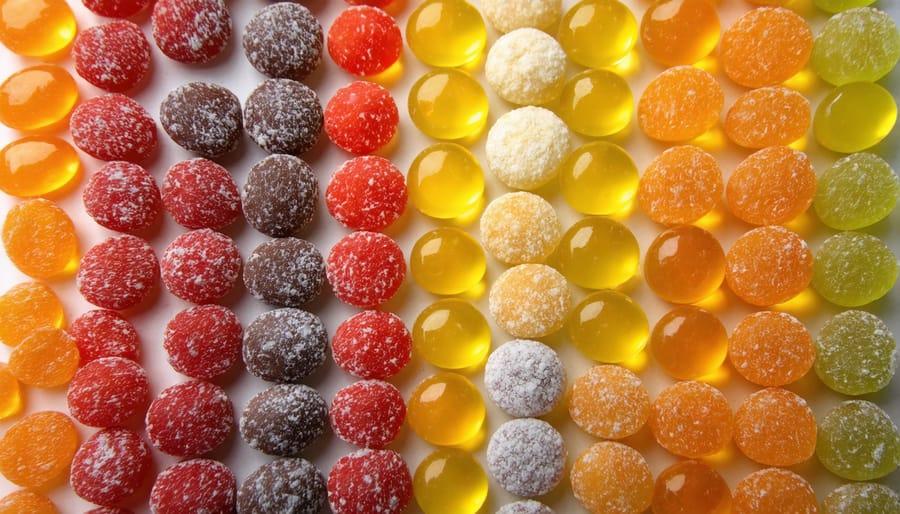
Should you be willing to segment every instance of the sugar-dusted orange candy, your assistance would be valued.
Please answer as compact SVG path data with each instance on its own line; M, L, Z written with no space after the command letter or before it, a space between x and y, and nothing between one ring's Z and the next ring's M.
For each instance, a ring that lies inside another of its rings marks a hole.
M39 282L24 282L15 285L0 296L0 342L10 346L16 346L36 329L48 326L61 328L64 318L63 306L56 294L49 286Z
M24 417L9 428L0 440L0 473L11 482L23 487L42 487L58 477L67 470L78 447L78 433L73 421L65 414L54 411L41 411Z
M728 345L728 356L735 370L749 381L762 386L781 386L794 382L803 376L811 369L816 357L815 349L812 337L803 323L788 313L772 311L762 311L749 314L741 320L733 330Z
M644 512L650 505L653 493L653 478L647 461L638 451L624 444L612 441L602 441L593 444L580 454L572 465L570 479L573 493L577 501L592 514L635 514Z
M673 454L691 458L696 458L711 455L723 449L731 438L733 426L733 417L731 408L724 394L713 386L702 382L692 381L682 381L669 386L662 390L652 405L649 425L658 443Z
M728 485L720 474L707 463L697 460L683 460L675 463L661 472L656 478L651 508L654 514L729 514L732 497Z
M787 145L799 139L807 133L811 123L811 112L809 102L804 95L792 89L781 86L770 86L750 90L739 96L727 111L724 123L725 134L732 142L743 147L757 149L777 145Z
M725 254L714 234L693 225L677 225L662 232L656 237L648 248L644 260L644 277L649 287L662 299L674 303L691 303L699 301L715 292L724 280L725 266Z
M640 128L648 137L666 142L686 141L699 136L715 125L718 120L724 105L724 94L720 85L709 72L692 66L683 65L670 68L661 73L646 86L638 102L637 117Z
M743 478L735 487L733 491L732 514L783 514L787 513L806 514L815 514L819 512L817 499L812 487L803 477L789 470L776 468L767 468L755 472Z
M726 254L726 282L731 290L744 301L753 305L766 306L785 302L803 291L811 282L813 271L813 256L806 242L795 233L781 226L764 226L749 231L738 238Z
M813 33L807 21L797 13L783 7L761 7L749 11L738 18L733 25L723 32L719 50L719 54L725 74L736 83L752 88L774 85L785 81L801 70L807 63L811 55L813 44Z
M54 387L68 383L74 375L78 367L80 358L76 340L62 329L53 327L43 327L35 330L18 345L14 348L10 354L8 366L11 373L22 383L30 386L47 388Z
M816 174L806 153L783 146L771 146L755 152L738 164L728 181L726 188L726 197L729 208L734 215L742 220L755 225L781 224L790 221L806 211L812 203L816 190Z
M716 206L722 194L723 188L722 171L714 157L699 147L688 145L671 147L655 158L640 177L637 199L641 208L651 220L663 224L677 224L688 223L698 220Z
M58 514L58 510L49 498L40 494L26 489L13 491L13 492L0 499L0 514L20 514L24 513L33 514Z
M664 315L656 324L651 334L649 346L653 356L667 374L677 379L687 380L696 378L713 372L720 367L726 358L728 339L726 330L716 315L704 309L689 305L684 305L676 307Z
M0 362L0 420L5 419L17 413L21 410L22 402L20 387L18 382L12 374L5 363Z
M7 213L2 230L2 241L8 257L21 272L33 278L44 279L54 277L74 268L73 263L77 261L78 242L73 223L65 211L49 200L38 198L34 198L14 205Z
M574 381L568 401L569 414L573 421L583 430L596 437L604 439L620 439L637 433L645 424L650 414L650 398L640 378L628 369L617 365L601 365L593 367Z
M749 458L764 465L775 466L790 466L806 461L815 453L817 429L815 417L809 405L803 398L792 392L778 387L771 387L756 392L747 397L736 410L734 420L734 440L739 449Z
M25 131L33 131L50 127L62 121L68 116L78 99L78 91L76 83L69 73L62 67L50 64L40 64L17 71L9 76L0 86L0 122L14 129Z
M644 48L655 61L667 66L686 64L692 64L706 57L717 46L721 28L715 5L707 0L657 0L647 10L641 19L640 36Z

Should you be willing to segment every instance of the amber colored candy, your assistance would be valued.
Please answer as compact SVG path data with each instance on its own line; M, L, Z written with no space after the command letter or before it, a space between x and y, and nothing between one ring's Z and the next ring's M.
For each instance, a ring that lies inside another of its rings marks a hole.
M650 506L653 493L653 479L648 463L638 451L624 444L611 441L602 441L593 444L581 453L572 465L570 478L573 494L580 504L593 514L635 514L643 512Z
M803 376L811 369L816 357L815 349L812 337L806 327L795 317L787 313L771 311L762 311L747 315L733 329L728 348L729 359L736 371L749 381L762 386L781 386L794 382Z
M21 410L22 402L20 387L18 382L9 370L5 363L0 362L0 420L5 419L16 414Z
M42 487L58 477L67 470L78 447L78 432L72 420L65 414L54 411L41 411L24 417L9 428L0 440L0 473L11 482L23 487Z
M712 233L693 225L678 225L664 231L658 235L647 249L644 260L644 277L651 290L664 300L674 303L692 303L702 300L718 290L724 279L725 269L725 254L720 244Z
M16 346L36 329L43 327L61 327L64 319L63 306L56 294L49 286L39 282L24 282L15 285L0 296L0 341L9 346Z
M640 35L643 46L652 59L666 66L692 64L706 57L717 46L721 28L715 5L707 0L657 0L647 10L642 18L640 26Z
M21 272L33 278L42 279L54 277L70 270L74 270L74 264L77 260L78 242L73 223L67 214L53 202L38 198L24 201L13 206L7 213L2 230L2 241L8 257Z
M42 64L23 69L12 74L0 85L0 122L14 129L25 131L34 131L55 125L68 116L78 99L78 90L75 81L65 69L51 64Z
M746 398L736 410L734 418L734 440L739 449L749 458L764 465L775 466L790 466L806 461L815 453L817 428L815 417L809 405L803 398L792 392L781 388L773 387L755 392Z
M53 327L44 327L34 331L11 351L8 365L11 373L22 383L30 386L47 388L59 386L69 382L77 370L80 358L76 342L74 338L61 329Z
M719 202L723 189L722 171L714 157L699 147L688 145L669 148L653 160L640 178L637 199L640 206L650 219L658 223L670 225L675 224L690 223L699 219L713 209Z
M651 406L650 427L658 443L673 454L691 458L695 458L712 455L724 448L731 438L733 427L733 417L730 405L722 392L708 384L695 381L682 381L669 386L662 390Z
M571 419L582 429L595 437L606 439L621 439L637 433L645 424L650 414L650 397L640 378L629 369L616 365L601 365L593 367L574 381L568 401L568 408Z
M32 135L13 141L0 150L0 189L10 195L21 197L34 197L52 193L64 187L79 174L80 163L78 155L72 146L62 139L50 136Z
M684 65L670 68L661 73L646 86L639 100L637 110L637 120L641 129L648 137L666 142L686 141L698 137L716 124L724 105L724 93L720 85L709 72L692 66Z
M765 225L786 223L806 211L812 203L816 190L816 173L805 153L783 146L772 146L755 152L738 164L728 181L725 192L728 205L732 213L741 220L756 225Z
M695 306L686 305L676 307L664 315L657 323L652 331L649 344L652 355L666 373L676 379L689 380L714 372L724 362L727 352L728 339L726 331L721 322L713 313Z
M813 256L805 241L792 231L780 226L764 226L752 230L739 237L726 254L726 282L731 290L744 301L753 305L764 306L782 303L792 298L804 290L811 282L813 271Z
M32 57L50 56L68 47L76 35L76 22L73 12L65 0L1 0L0 5L0 41L12 51L20 55Z
M720 474L706 462L695 460L678 461L661 472L656 479L651 507L653 514L729 514L732 498L728 485Z
M815 514L819 512L817 499L812 487L803 477L786 469L772 468L766 468L750 474L742 479L735 487L733 491L732 514L779 514L792 513Z
M33 514L58 514L58 510L49 498L35 492L23 489L14 491L0 499L0 514L20 514L24 513Z
M724 124L725 135L733 142L743 147L757 149L777 145L788 145L804 136L810 126L812 117L809 102L804 95L794 90L781 86L769 86L750 90L738 97L726 113Z

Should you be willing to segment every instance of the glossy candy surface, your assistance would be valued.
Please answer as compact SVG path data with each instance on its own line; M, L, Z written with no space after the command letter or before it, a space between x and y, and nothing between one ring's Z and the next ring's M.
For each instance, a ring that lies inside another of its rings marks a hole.
M429 0L422 3L410 14L406 27L406 42L417 58L426 64L437 67L455 67L464 65L478 58L484 49L487 35L485 23L476 7L464 0Z
M717 45L721 29L719 19L714 5L706 0L657 0L647 9L642 18L640 28L640 34L643 47L654 60L666 66L685 64L692 64L706 57Z
M665 300L674 303L692 303L702 300L715 292L723 282L725 273L725 255L720 244L712 233L693 225L678 225L661 232L653 241L647 250L644 259L644 279L656 295Z
M439 227L423 234L416 242L412 248L409 261L412 276L422 288L435 294L446 295L460 294L477 285L483 278L486 268L485 254L477 240L464 231L454 227Z
M845 153L858 152L874 146L883 140L893 130L898 114L896 102L891 93L878 84L866 82L854 82L839 86L830 92L818 105L813 120L813 128L816 139L821 145L833 151Z
M638 24L630 9L624 4L614 0L583 0L570 8L563 16L558 35L558 39L570 58L577 63L587 67L600 68L613 64L626 56L636 44L638 37Z
M67 186L78 174L80 167L80 161L76 152L68 142L52 136L32 135L11 142L0 150L0 189L10 195L21 197L41 196L53 193Z
M645 314L638 303L623 293L611 290L602 290L588 296L572 310L569 317L568 332L571 339L584 355L596 361L610 363L622 362L634 356L646 346L649 334L649 325Z
M574 284L591 289L605 289L617 287L631 279L637 271L640 259L640 251L634 235L626 226L610 218L598 217L589 217L578 221L569 228L560 240L557 255L560 270Z
M426 148L416 155L407 173L407 185L410 199L415 207L425 215L440 219L450 219L470 213L478 208L483 196L484 188L484 176L482 167L477 158L466 148L454 143L437 143Z
M408 102L409 114L417 128L427 135L439 139L451 140L465 138L479 132L487 121L488 101L483 88L471 75L464 71L453 69L441 69L428 72L415 82L410 90Z
M477 365L483 362L489 352L491 340L490 329L484 317L478 309L464 300L456 298L450 298L435 302L423 309L416 319L412 331L413 345L417 352L426 360L436 366L447 369L459 369Z
M638 170L632 158L625 149L613 143L602 141L592 141L575 149L559 168L560 186L563 196L571 207L584 214L595 215L610 215L624 210L631 206L635 198L638 181Z
M416 386L409 399L407 409L407 418L410 426L417 435L429 443L441 446L451 446L463 443L474 437L480 431L485 415L485 406L479 391L469 379L456 373L440 372L425 379Z
M610 70L587 70L574 76L565 83L561 94L557 111L562 119L565 120L571 130L590 137L600 137L615 134L626 128L631 121L634 108L634 100L629 84L620 76Z
M487 497L488 489L488 482L484 471L470 453L456 448L440 448L431 453L417 466L413 479L413 491L418 504L425 514L473 514L479 510Z
M34 131L54 126L66 118L74 106L78 98L77 85L69 73L63 68L50 64L42 64L20 70L7 77L0 86L0 121L9 127L22 131Z
M671 377L683 380L694 379L713 372L724 362L727 351L727 334L724 327L715 314L695 306L678 306L662 316L654 327L650 337L649 347L654 358Z
M44 57L53 55L67 48L75 37L77 29L73 12L65 0L5 0L0 3L0 42L17 54L30 57Z

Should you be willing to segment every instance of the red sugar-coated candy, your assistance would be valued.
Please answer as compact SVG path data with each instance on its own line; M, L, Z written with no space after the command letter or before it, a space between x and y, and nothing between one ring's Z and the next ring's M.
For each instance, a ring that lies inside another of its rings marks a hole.
M395 375L407 365L411 358L412 339L409 331L400 318L393 313L373 310L368 310L359 313L342 322L335 331L332 342L332 355L337 365L349 374L365 379L382 379Z
M178 372L196 379L210 379L227 371L241 358L242 342L242 327L236 315L228 307L210 304L186 309L176 314L167 324L164 336L163 345L167 353L169 364Z
M390 4L392 0L345 0L347 4L354 5L368 5L376 7L383 8Z
M155 181L150 173L139 165L123 161L114 161L104 165L91 176L83 192L82 197L86 212L100 225L111 230L128 233L134 233L149 227L158 217L162 207L160 192Z
M76 277L77 287L87 301L102 308L119 310L134 307L146 298L159 279L159 264L153 249L147 241L136 236L124 235L110 238L94 246L82 257Z
M85 514L133 514L133 511L125 508L119 507L99 507L86 511Z
M151 19L152 23L152 34L157 46L165 55L174 60L188 64L208 62L221 53L231 38L231 18L225 2L221 0L158 0L154 6Z
M210 228L215 229L221 228L233 222L241 213L240 195L237 184L229 172L219 164L204 158L197 158L176 163L168 171L163 181L161 191L163 204L178 224L190 229Z
M408 467L400 455L391 450L378 450L362 449L339 459L332 468L327 480L328 500L334 514L346 514L362 512L375 512L383 514L402 513L406 508L412 496L412 482Z
M399 218L405 209L408 196L405 177L390 161L378 156L362 156L347 161L335 171L325 192L326 205L330 214L338 221L349 228L356 230L383 230Z
M326 275L335 295L344 302L350 305L362 308L373 307L384 303L394 296L402 284L406 271L406 266L403 252L395 241L386 235L377 232L359 231L346 236L336 243L329 254L326 264Z
M83 102L73 110L69 123L73 141L78 148L95 158L108 161L122 160L132 162L138 162L148 157L156 148L158 144L156 123L146 110L136 101L122 94L110 94L89 99Z
M101 16L117 18L124 18L129 17L139 12L149 5L151 0L82 0L83 4L91 11Z
M78 370L69 385L67 395L69 411L73 418L85 425L96 427L110 427L122 424L137 412L146 406L149 400L149 383L146 371L134 361L119 357L106 357L91 361Z
M139 435L125 428L117 427L104 429L96 433L82 445L76 453L72 462L70 472L70 483L73 490L78 496L90 502L100 505L112 505L129 497L138 489L148 474L152 460L150 448Z
M400 392L393 384L380 380L365 380L356 382L338 391L333 399L329 412L332 428L337 436L343 440L355 445L367 448L383 448L395 439L405 419L406 405Z
M146 416L146 428L148 437L152 445L164 453L178 457L194 457L207 453L222 444L234 429L234 413L232 404L225 391L220 387L212 383L200 381L190 381L171 386L165 389L151 403Z
M324 128L329 138L337 147L356 155L364 155L374 153L389 143L396 133L399 122L399 114L395 101L388 90L373 82L357 81L337 90L326 106L324 113Z
M396 62L402 49L402 36L395 20L381 9L366 5L349 8L340 13L328 31L327 40L327 48L330 56L339 67L352 74L359 76L367 76L383 72Z
M193 459L176 463L166 468L157 476L150 493L150 508L153 513L195 513L224 514L233 512L235 507L236 487L236 479L230 469L220 462L208 459Z
M182 234L170 243L163 253L161 260L162 279L169 291L179 298L198 304L207 303L222 297L232 289L240 274L241 266L241 258L237 246L231 238L210 229L199 229Z
M115 311L100 309L85 312L73 321L68 329L69 334L75 338L80 356L81 367L94 360L105 357L120 357L137 361L140 354L140 340L139 335L133 324Z
M104 24L88 28L80 32L74 41L72 51L77 74L91 84L107 91L119 93L127 91L139 83L149 72L151 60L151 51L149 43L138 25L128 20L116 20ZM149 0L140 0L145 6ZM86 3L101 3L88 0Z

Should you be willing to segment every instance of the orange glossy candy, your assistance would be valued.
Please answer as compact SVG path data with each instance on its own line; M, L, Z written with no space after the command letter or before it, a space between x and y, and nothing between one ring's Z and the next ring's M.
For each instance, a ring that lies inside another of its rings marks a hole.
M772 146L755 152L738 164L728 181L726 188L726 197L729 208L734 215L745 222L756 225L783 224L795 218L807 210L812 203L816 190L816 174L806 153L783 146Z
M795 12L781 7L761 7L749 11L738 18L723 34L719 49L719 54L725 74L737 84L752 88L774 85L783 82L802 70L807 63L811 54L813 45L813 33L807 21Z
M20 387L18 382L12 374L5 363L0 362L0 420L5 419L16 414L21 410L22 402Z
M819 512L817 499L812 487L803 477L786 469L766 468L753 473L745 477L736 485L733 491L732 514L770 514L801 513L814 514Z
M63 385L69 382L77 370L80 358L76 340L62 329L51 327L44 327L36 330L13 349L10 354L8 366L10 371L17 380L24 384L36 387L48 388Z
M0 440L0 473L11 482L20 486L37 488L46 485L67 471L78 446L78 433L73 421L65 414L54 411L41 411L24 417L9 428Z
M50 136L33 135L11 142L0 151L0 189L10 195L21 197L43 196L61 189L77 176L80 166L79 158L75 150L64 140Z
M666 142L678 142L685 141L698 137L715 125L718 120L724 105L724 94L720 85L710 73L695 67L686 65L670 68L661 73L647 85L638 102L637 118L640 128L648 137Z
M714 468L702 461L694 460L678 461L661 472L656 479L651 507L654 514L726 514L730 513L731 493L726 482Z
M724 279L725 271L725 254L714 234L693 225L678 225L665 230L656 237L646 251L644 262L644 277L649 287L662 299L674 303L692 303L702 300L718 290Z
M61 327L64 320L63 306L54 291L48 286L39 282L24 282L13 286L0 297L0 341L9 346L16 346L36 329L43 327Z
M755 392L746 398L737 409L734 418L734 441L738 448L749 458L764 465L777 466L791 466L806 461L815 453L817 429L815 418L809 405L803 398L792 392L778 387L772 387Z
M695 306L684 305L676 307L664 315L656 324L651 334L649 346L653 356L667 374L677 379L686 380L693 379L713 372L719 368L726 358L728 342L727 332L721 322L713 313Z
M713 209L719 202L723 189L722 171L714 157L699 147L688 145L670 148L655 158L640 177L637 199L640 206L650 219L658 223L670 225L688 223L698 220Z
M765 306L786 302L804 290L811 282L813 271L813 256L805 241L797 234L783 227L777 226L764 226L749 231L738 238L726 255L726 267L725 280L729 287L739 298L752 305Z
M34 57L49 56L67 48L75 37L77 29L73 12L65 0L0 0L0 41L12 51L20 55Z
M758 149L770 146L791 144L805 135L811 125L811 113L809 101L800 92L781 86L770 86L750 90L738 97L726 113L724 128L726 136L737 145L748 148Z
M724 448L731 438L733 426L733 417L730 405L722 392L708 384L695 381L682 381L669 386L662 390L652 405L649 425L657 441L663 448L676 455L691 458L695 458L712 455Z
M587 510L595 514L620 514L644 512L650 505L653 492L653 480L649 466L645 458L636 450L624 444L612 441L601 441L590 446L577 457L571 468L570 479L573 494L578 502Z
M729 359L736 371L749 381L762 386L781 386L794 382L803 376L811 369L816 357L813 339L806 327L796 318L788 313L771 311L762 311L747 315L734 328L728 344L728 353Z
M599 365L591 368L573 383L568 402L568 408L571 419L583 430L596 437L604 439L621 439L637 433L645 424L650 414L650 398L640 378L628 369L617 365Z
M655 61L667 66L686 64L692 64L705 58L717 45L721 29L719 20L714 4L708 0L657 0L647 10L642 18L640 26L640 36L644 48Z
M8 257L21 272L33 278L46 279L73 271L78 258L78 242L73 223L67 214L54 203L48 200L38 198L24 201L13 206L8 212L2 228L2 241Z
M77 85L69 73L58 65L42 64L23 69L12 74L0 85L0 122L14 129L25 131L35 131L55 125L68 116L78 99Z
M7 495L0 499L0 514L20 514L24 513L33 514L56 514L59 512L50 499L42 495L32 491L23 489L15 491Z

